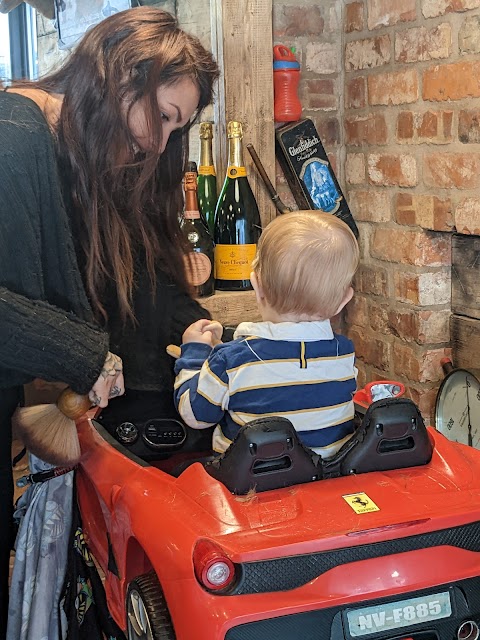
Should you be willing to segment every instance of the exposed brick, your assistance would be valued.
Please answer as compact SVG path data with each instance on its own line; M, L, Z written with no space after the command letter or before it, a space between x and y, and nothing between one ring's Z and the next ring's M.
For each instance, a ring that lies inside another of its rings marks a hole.
M474 16L470 16L464 20L459 30L458 37L459 50L460 54L476 54L480 53L480 16L476 15Z
M338 102L336 96L327 96L323 95L317 96L307 93L305 99L304 97L302 101L304 108L313 111L335 111L338 107Z
M431 111L429 111L421 115L421 122L419 123L418 132L420 139L426 139L430 141L435 138L436 138L438 129L438 114Z
M460 110L458 116L459 121L458 124L458 137L459 141L465 144L476 144L480 143L480 109L476 109L474 110Z
M364 27L364 7L363 2L353 2L346 5L345 10L345 32L350 33L354 31L362 31Z
M450 268L430 272L416 273L405 271L395 270L394 275L394 282L395 298L399 301L421 306L429 306L450 304L451 300L451 275Z
M374 145L384 145L387 141L387 126L385 120L385 115L382 113L373 113L363 116L358 116L345 119L346 144L357 145L369 144Z
M445 356L446 352L444 348L428 350L422 349L411 343L396 341L393 345L393 354L395 370L403 373L401 374L410 380L417 382L427 382L438 381L443 378L443 372L439 361Z
M306 83L309 92L317 94L332 95L336 94L336 89L335 80L328 78L323 78L319 79L308 79Z
M348 329L349 336L352 340L354 344L357 357L361 359L366 364L372 365L381 370L388 371L391 359L391 345L383 339L379 339L376 334L368 330L367 328L360 330L354 327Z
M372 222L388 222L391 218L390 195L384 191L377 191L371 190L365 191L351 190L348 195L349 207L355 219L359 221Z
M391 309L388 314L389 327L391 332L398 337L408 342L416 341L419 344L436 344L449 342L450 338L449 324L451 313L450 309L442 310L427 310L419 311L418 309L400 310L395 310Z
M360 264L360 265L354 278L354 289L360 293L363 293L367 295L377 295L386 298L388 293L388 279L387 270L382 267Z
M293 37L298 37L312 35L321 35L324 31L324 20L319 6L312 6L308 7L293 5L277 5L277 3L273 3L274 38L286 36Z
M329 161L332 169L335 175L340 175L339 173L339 169L340 165L339 158L337 153L328 152L327 155ZM316 130L319 130L318 126Z
M305 65L307 71L312 71L318 74L323 75L339 72L341 67L340 43L330 43L326 42L316 43L309 42L306 48L306 61Z
M412 21L416 19L416 4L415 0L367 0L368 29L373 29L384 26L391 26L401 22Z
M349 184L364 184L366 175L365 162L365 158L364 154L358 153L348 153L346 158L345 167L345 171L346 179Z
M405 340L408 342L415 341L418 335L418 315L416 311L412 310L402 310L402 311L390 309L388 313L388 324L392 334Z
M342 7L335 1L329 5L326 2L325 19L325 32L338 36L339 33L342 27ZM316 4L322 7L322 3L319 3L314 0L310 0L312 4Z
M460 12L476 8L480 6L480 0L423 0L422 5L422 13L425 18L432 18L452 12Z
M370 255L370 251L369 247L370 239L374 226L369 223L365 223L357 220L357 225L359 232L360 264L367 263L371 263Z
M466 98L476 98L480 97L480 83L477 81L480 73L480 61L463 61L450 64L441 65L436 65L423 71L423 100L436 101L458 100Z
M338 145L341 139L340 130L340 125L339 121L335 118L330 118L326 119L316 119L317 129L321 140L324 145L329 146Z
M432 29L428 29L424 27L417 27L395 33L395 61L403 63L412 63L414 62L448 58L451 52L451 26L447 23L443 23Z
M413 140L414 131L413 116L413 112L409 111L403 111L398 114L397 121L397 125L396 129L397 139L399 142Z
M436 399L438 391L438 384L433 388L428 388L428 384L423 384L418 387L410 384L408 387L408 393L405 395L410 398L418 407L426 425L434 425L434 419Z
M345 107L348 109L355 109L364 108L366 105L366 78L362 76L348 80L346 84L345 101Z
M396 132L398 142L446 144L452 142L452 125L453 111L432 111L422 112L403 111L398 114Z
M403 193L398 193L395 202L396 220L399 224L417 226L437 231L452 231L454 224L452 206L450 199L442 200L436 196L430 195L418 195Z
M421 344L437 344L450 342L450 326L451 310L450 308L442 310L423 310L417 313L419 321L417 341Z
M416 102L419 94L418 81L417 73L415 69L407 69L396 72L386 73L367 77L369 103L372 105L396 105Z
M371 329L377 333L390 334L389 323L388 306L385 304L379 304L376 299L371 299L368 304L369 314L369 323L367 324Z
M349 326L365 327L368 326L368 304L367 299L363 296L355 294L346 307L346 321Z
M466 189L474 189L480 187L480 154L472 153L435 153L424 156L424 172L423 176L425 184L430 187Z
M391 262L421 266L439 266L451 264L451 237L446 234L441 234L425 231L411 231L404 228L385 228L377 227L374 232L371 241L370 251L372 257Z
M377 37L348 42L345 47L345 69L348 71L356 71L366 69L375 68L389 63L391 58L391 44L389 34Z
M466 198L458 203L455 213L455 226L458 233L476 235L480 235L480 198Z
M418 183L416 160L413 156L402 154L368 154L368 178L371 183L378 186L396 186L409 187L414 186Z

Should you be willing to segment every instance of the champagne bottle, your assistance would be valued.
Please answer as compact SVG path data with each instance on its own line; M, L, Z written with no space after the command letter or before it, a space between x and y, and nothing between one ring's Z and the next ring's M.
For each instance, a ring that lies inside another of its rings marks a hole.
M214 235L214 228L215 210L217 202L217 190L216 175L213 160L212 144L213 132L212 122L201 122L199 134L200 142L200 154L198 170L198 200L200 213L212 236Z
M214 294L214 275L213 271L214 249L213 240L200 216L197 195L197 176L195 163L189 163L188 170L184 175L185 208L181 226L191 246L191 250L186 258L187 278L194 287L196 297L204 297Z
M229 149L226 177L217 204L215 216L215 287L220 290L247 290L252 288L250 280L251 265L255 256L257 244L261 231L261 224L258 206L248 181L243 157L242 140L243 135L241 122L230 121L227 130Z

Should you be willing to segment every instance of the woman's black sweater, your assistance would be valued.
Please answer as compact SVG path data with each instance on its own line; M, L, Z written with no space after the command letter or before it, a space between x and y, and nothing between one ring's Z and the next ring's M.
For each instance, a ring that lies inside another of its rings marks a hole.
M42 113L34 102L15 93L0 93L0 389L25 383L36 377L51 381L65 382L78 392L85 393L90 389L98 376L108 348L123 358L126 385L129 389L158 392L173 405L173 362L164 349L169 343L180 344L182 333L190 323L210 314L160 272L154 296L145 271L139 272L133 301L137 324L122 323L119 318L114 290L103 302L109 312L107 333L91 323L92 316L75 255L75 246L64 202L69 202L69 195L62 199L62 181L58 171L53 138Z
M77 264L69 222L62 198L53 138L42 112L34 102L17 94L0 92L0 389L21 385L37 377L50 381L63 381L80 393L87 393L98 377L108 349L108 335L91 322L92 316Z

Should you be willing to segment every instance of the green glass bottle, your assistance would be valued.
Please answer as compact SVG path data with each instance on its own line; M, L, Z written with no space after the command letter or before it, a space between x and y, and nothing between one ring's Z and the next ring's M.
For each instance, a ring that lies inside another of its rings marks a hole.
M251 289L250 275L252 262L255 256L257 245L261 232L261 223L258 207L253 193L248 181L243 155L242 142L243 134L241 122L231 121L227 125L228 147L228 166L224 183L218 201L215 214L215 288L220 290L235 291Z
M217 202L217 185L215 168L213 160L212 142L213 136L213 127L211 122L201 122L199 134L200 142L200 154L198 170L198 199L200 212L204 221L212 235L214 234L214 228L215 210Z
M213 240L200 216L197 195L197 172L190 169L196 168L195 163L188 163L188 170L184 175L185 208L181 225L183 231L190 244L190 251L186 259L187 276L190 283L194 288L196 297L211 296L214 292L214 275L213 271L214 249Z

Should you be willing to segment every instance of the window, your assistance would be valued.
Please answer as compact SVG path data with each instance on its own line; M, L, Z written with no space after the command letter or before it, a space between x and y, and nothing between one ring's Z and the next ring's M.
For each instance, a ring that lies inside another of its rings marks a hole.
M0 14L0 79L5 80L25 78L34 79L37 74L37 52L36 15L34 10L28 5L22 3L8 14Z
M11 77L10 48L9 27L9 21L8 14L0 14L0 80L5 80Z

